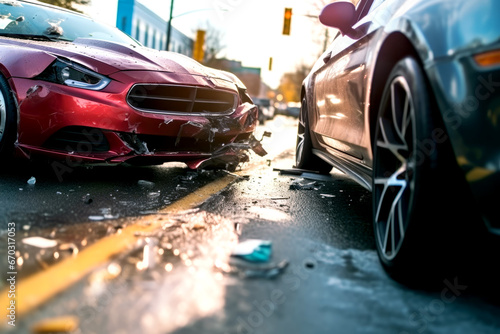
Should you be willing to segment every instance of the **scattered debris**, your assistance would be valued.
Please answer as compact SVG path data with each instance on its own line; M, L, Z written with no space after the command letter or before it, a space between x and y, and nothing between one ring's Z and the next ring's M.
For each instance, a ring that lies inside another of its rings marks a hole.
M110 208L100 208L101 214L102 215L92 215L88 217L89 220L94 221L111 220L120 218L119 217L119 215L112 215L111 210Z
M241 235L241 223L234 223L234 227L235 231L238 235Z
M269 138L272 137L272 132L266 131L262 134L262 138L258 141L262 142L266 136L267 137Z
M294 180L290 185L289 189L292 190L314 190L316 185L316 181L309 182L304 179L296 179L298 180Z
M57 317L43 320L34 325L32 329L32 333L70 333L76 331L79 327L79 319L74 316L63 316L61 317Z
M79 250L77 246L73 243L67 243L60 245L59 249L62 251L66 251L70 252L73 256L76 256L79 252Z
M323 198L335 198L336 196L337 195L325 194L324 194L319 195Z
M234 275L243 278L249 278L247 279L257 278L274 279L279 275L284 272L289 263L286 259L278 263L272 263L264 265L249 265L241 262L237 262L233 260L228 264L224 264L216 263L216 268L221 271L227 274Z
M158 261L157 257L158 251L158 238L146 238L145 240L146 244L143 248L142 256L142 260L137 263L136 266L138 270L143 270L154 269Z
M42 237L27 237L29 238L24 238L22 241L24 244L40 248L50 248L54 247L58 244L56 240L47 239Z
M159 191L155 192L151 192L147 194L148 198L156 198L160 196L161 194L161 192Z
M207 229L207 224L203 222L199 221L197 222L195 222L191 227L191 229L196 231L197 230Z
M267 151L263 148L261 141L257 140L252 134L248 140L241 142L235 142L222 146L212 154L212 157L204 161L198 166L198 170L209 169L224 169L230 172L234 172L240 164L248 162L250 159L246 152L251 150L258 155L262 157L267 155Z
M149 188L151 188L155 186L155 183L150 181L143 180L139 180L138 183L138 185L143 186Z
M331 175L318 174L306 172L301 174L301 177L305 179L319 181L327 182L329 181L333 181L333 179Z
M316 181L321 181L326 182L334 180L330 174L321 174L317 171L313 171L301 169L296 168L288 169L273 168L273 171L278 171L280 175L286 175L300 177L304 179Z
M36 183L36 179L35 177L31 177L27 182L28 185L35 185Z
M188 171L186 174L186 175L180 177L181 181L187 182L192 181L198 177L199 175L199 173L197 172L192 172Z
M272 250L271 248L272 244L271 241L262 240L254 239L250 239L245 241L240 242L233 250L231 255L238 257L250 262L268 262L270 259Z
M295 175L299 176L303 173L319 173L317 172L296 168L288 169L273 168L273 171L278 171L280 175Z
M86 194L82 199L85 204L90 204L94 201L93 200L90 196L90 194Z

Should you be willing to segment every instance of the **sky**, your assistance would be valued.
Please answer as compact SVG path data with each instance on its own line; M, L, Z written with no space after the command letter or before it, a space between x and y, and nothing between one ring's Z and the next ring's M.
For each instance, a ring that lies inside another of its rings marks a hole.
M204 28L207 24L222 32L224 49L219 55L232 60L242 61L243 66L256 67L262 68L262 79L272 88L277 88L283 73L288 72L293 72L297 65L303 63L310 67L322 52L325 30L317 20L304 16L309 14L318 15L318 10L311 4L315 0L175 0L172 25L193 39L197 29ZM114 26L116 22L117 0L92 0L91 6L85 10L87 14L96 19ZM163 18L168 19L171 0L138 0ZM282 36L284 7L293 8L291 36ZM273 70L268 71L269 57L273 57Z

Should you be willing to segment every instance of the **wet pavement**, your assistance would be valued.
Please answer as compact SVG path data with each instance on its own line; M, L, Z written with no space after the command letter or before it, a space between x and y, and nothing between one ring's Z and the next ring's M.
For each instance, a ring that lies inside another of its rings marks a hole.
M8 241L7 224L16 222L16 254L18 283L36 273L50 272L55 264L70 264L78 259L89 258L76 266L82 278L17 319L15 328L0 327L1 331L21 333L56 331L82 333L448 333L500 333L500 302L496 280L486 279L487 272L478 272L475 280L465 280L460 274L443 277L442 284L431 289L415 289L401 284L388 277L378 261L371 224L371 194L335 169L325 182L280 174L278 170L293 167L296 120L280 116L258 131L272 131L273 136L262 141L269 155L263 158L252 156L251 162L233 176L223 172L193 173L180 164L142 168L132 167L81 169L68 174L61 183L51 170L18 168L0 173L0 209L2 246ZM270 261L263 263L252 263L230 255L238 243L249 238L272 242ZM213 193L201 204L177 204L188 194L201 197L205 187L229 177L228 185ZM127 243L118 253L99 263L92 251L96 248L109 253L121 242ZM0 268L7 268L7 246L0 250ZM7 270L3 270L0 290L6 288ZM37 183L30 187L26 182L33 175ZM32 290L48 288L42 284Z

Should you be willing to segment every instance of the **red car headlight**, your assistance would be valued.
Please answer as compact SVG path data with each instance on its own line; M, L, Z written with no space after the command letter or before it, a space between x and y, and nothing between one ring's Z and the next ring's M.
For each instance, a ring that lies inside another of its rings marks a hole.
M104 89L111 81L110 79L91 70L67 60L57 59L43 72L37 76L37 79L65 85L72 87L98 91Z

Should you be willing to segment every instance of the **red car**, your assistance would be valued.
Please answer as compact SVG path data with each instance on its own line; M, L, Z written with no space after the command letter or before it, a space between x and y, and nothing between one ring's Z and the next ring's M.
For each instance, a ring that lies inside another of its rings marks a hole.
M244 150L260 147L252 134L257 124L258 112L242 83L232 74L208 68L183 55L145 48L119 30L96 22L86 16L33 1L0 1L0 155L2 160L14 155L31 159L38 156L47 157L58 163L60 169L77 164L159 164L169 161L183 161L191 168L215 167L233 169L246 157Z

